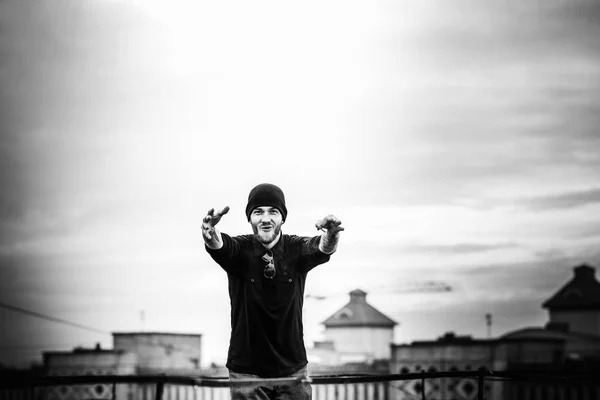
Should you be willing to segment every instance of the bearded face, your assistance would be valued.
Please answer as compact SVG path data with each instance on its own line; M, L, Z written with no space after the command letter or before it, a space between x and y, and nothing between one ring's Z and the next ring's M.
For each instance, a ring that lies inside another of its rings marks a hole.
M254 234L258 241L266 245L270 244L279 237L281 230L281 226L284 222L280 211L276 208L269 206L262 206L254 209L250 215L250 222Z

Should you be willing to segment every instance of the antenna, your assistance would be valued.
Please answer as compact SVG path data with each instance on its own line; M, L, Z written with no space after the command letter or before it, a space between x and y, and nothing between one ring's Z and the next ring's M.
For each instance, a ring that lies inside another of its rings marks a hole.
M486 312L485 317L487 328L487 335L488 339L491 338L492 333L491 329L492 325L492 315L491 313L487 313Z

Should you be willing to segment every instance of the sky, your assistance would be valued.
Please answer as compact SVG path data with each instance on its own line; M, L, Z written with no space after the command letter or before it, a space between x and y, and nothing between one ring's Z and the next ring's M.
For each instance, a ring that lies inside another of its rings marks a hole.
M349 302L348 292L358 288L367 292L367 301L400 324L395 328L394 343L435 339L448 331L486 338L485 313L493 314L493 337L527 326L544 326L548 313L540 306L573 276L573 267L582 263L600 267L600 101L600 2L593 0L500 1L434 0L305 1L301 3L179 0L0 0L0 303L69 321L95 330L54 322L0 307L0 364L24 366L41 360L42 351L113 345L110 332L157 331L203 334L203 365L225 362L230 328L226 275L205 252L200 231L201 219L209 208L232 207L219 226L230 235L252 232L243 214L249 190L260 182L276 183L285 193L289 213L282 232L309 236L317 234L313 224L328 213L339 217L345 229L334 257L308 274L304 315L306 345L323 338L322 321ZM428 292L429 282L452 286L449 292Z

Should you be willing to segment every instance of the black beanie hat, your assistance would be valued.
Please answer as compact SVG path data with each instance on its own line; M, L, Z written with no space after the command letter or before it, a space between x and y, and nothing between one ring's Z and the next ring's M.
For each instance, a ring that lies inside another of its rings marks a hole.
M269 206L277 208L281 212L283 221L285 221L287 217L287 209L285 203L285 199L283 191L275 185L267 183L263 183L254 187L250 192L245 212L248 220L250 220L250 214L254 208L262 206Z

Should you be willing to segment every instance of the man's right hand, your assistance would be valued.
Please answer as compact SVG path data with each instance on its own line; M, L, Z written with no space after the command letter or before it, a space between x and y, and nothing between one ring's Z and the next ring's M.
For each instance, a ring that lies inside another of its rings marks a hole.
M222 209L217 211L213 208L209 209L206 216L203 218L202 227L202 232L204 237L206 241L213 241L213 236L215 229L215 227L221 219L223 215L229 212L229 206L226 206Z

